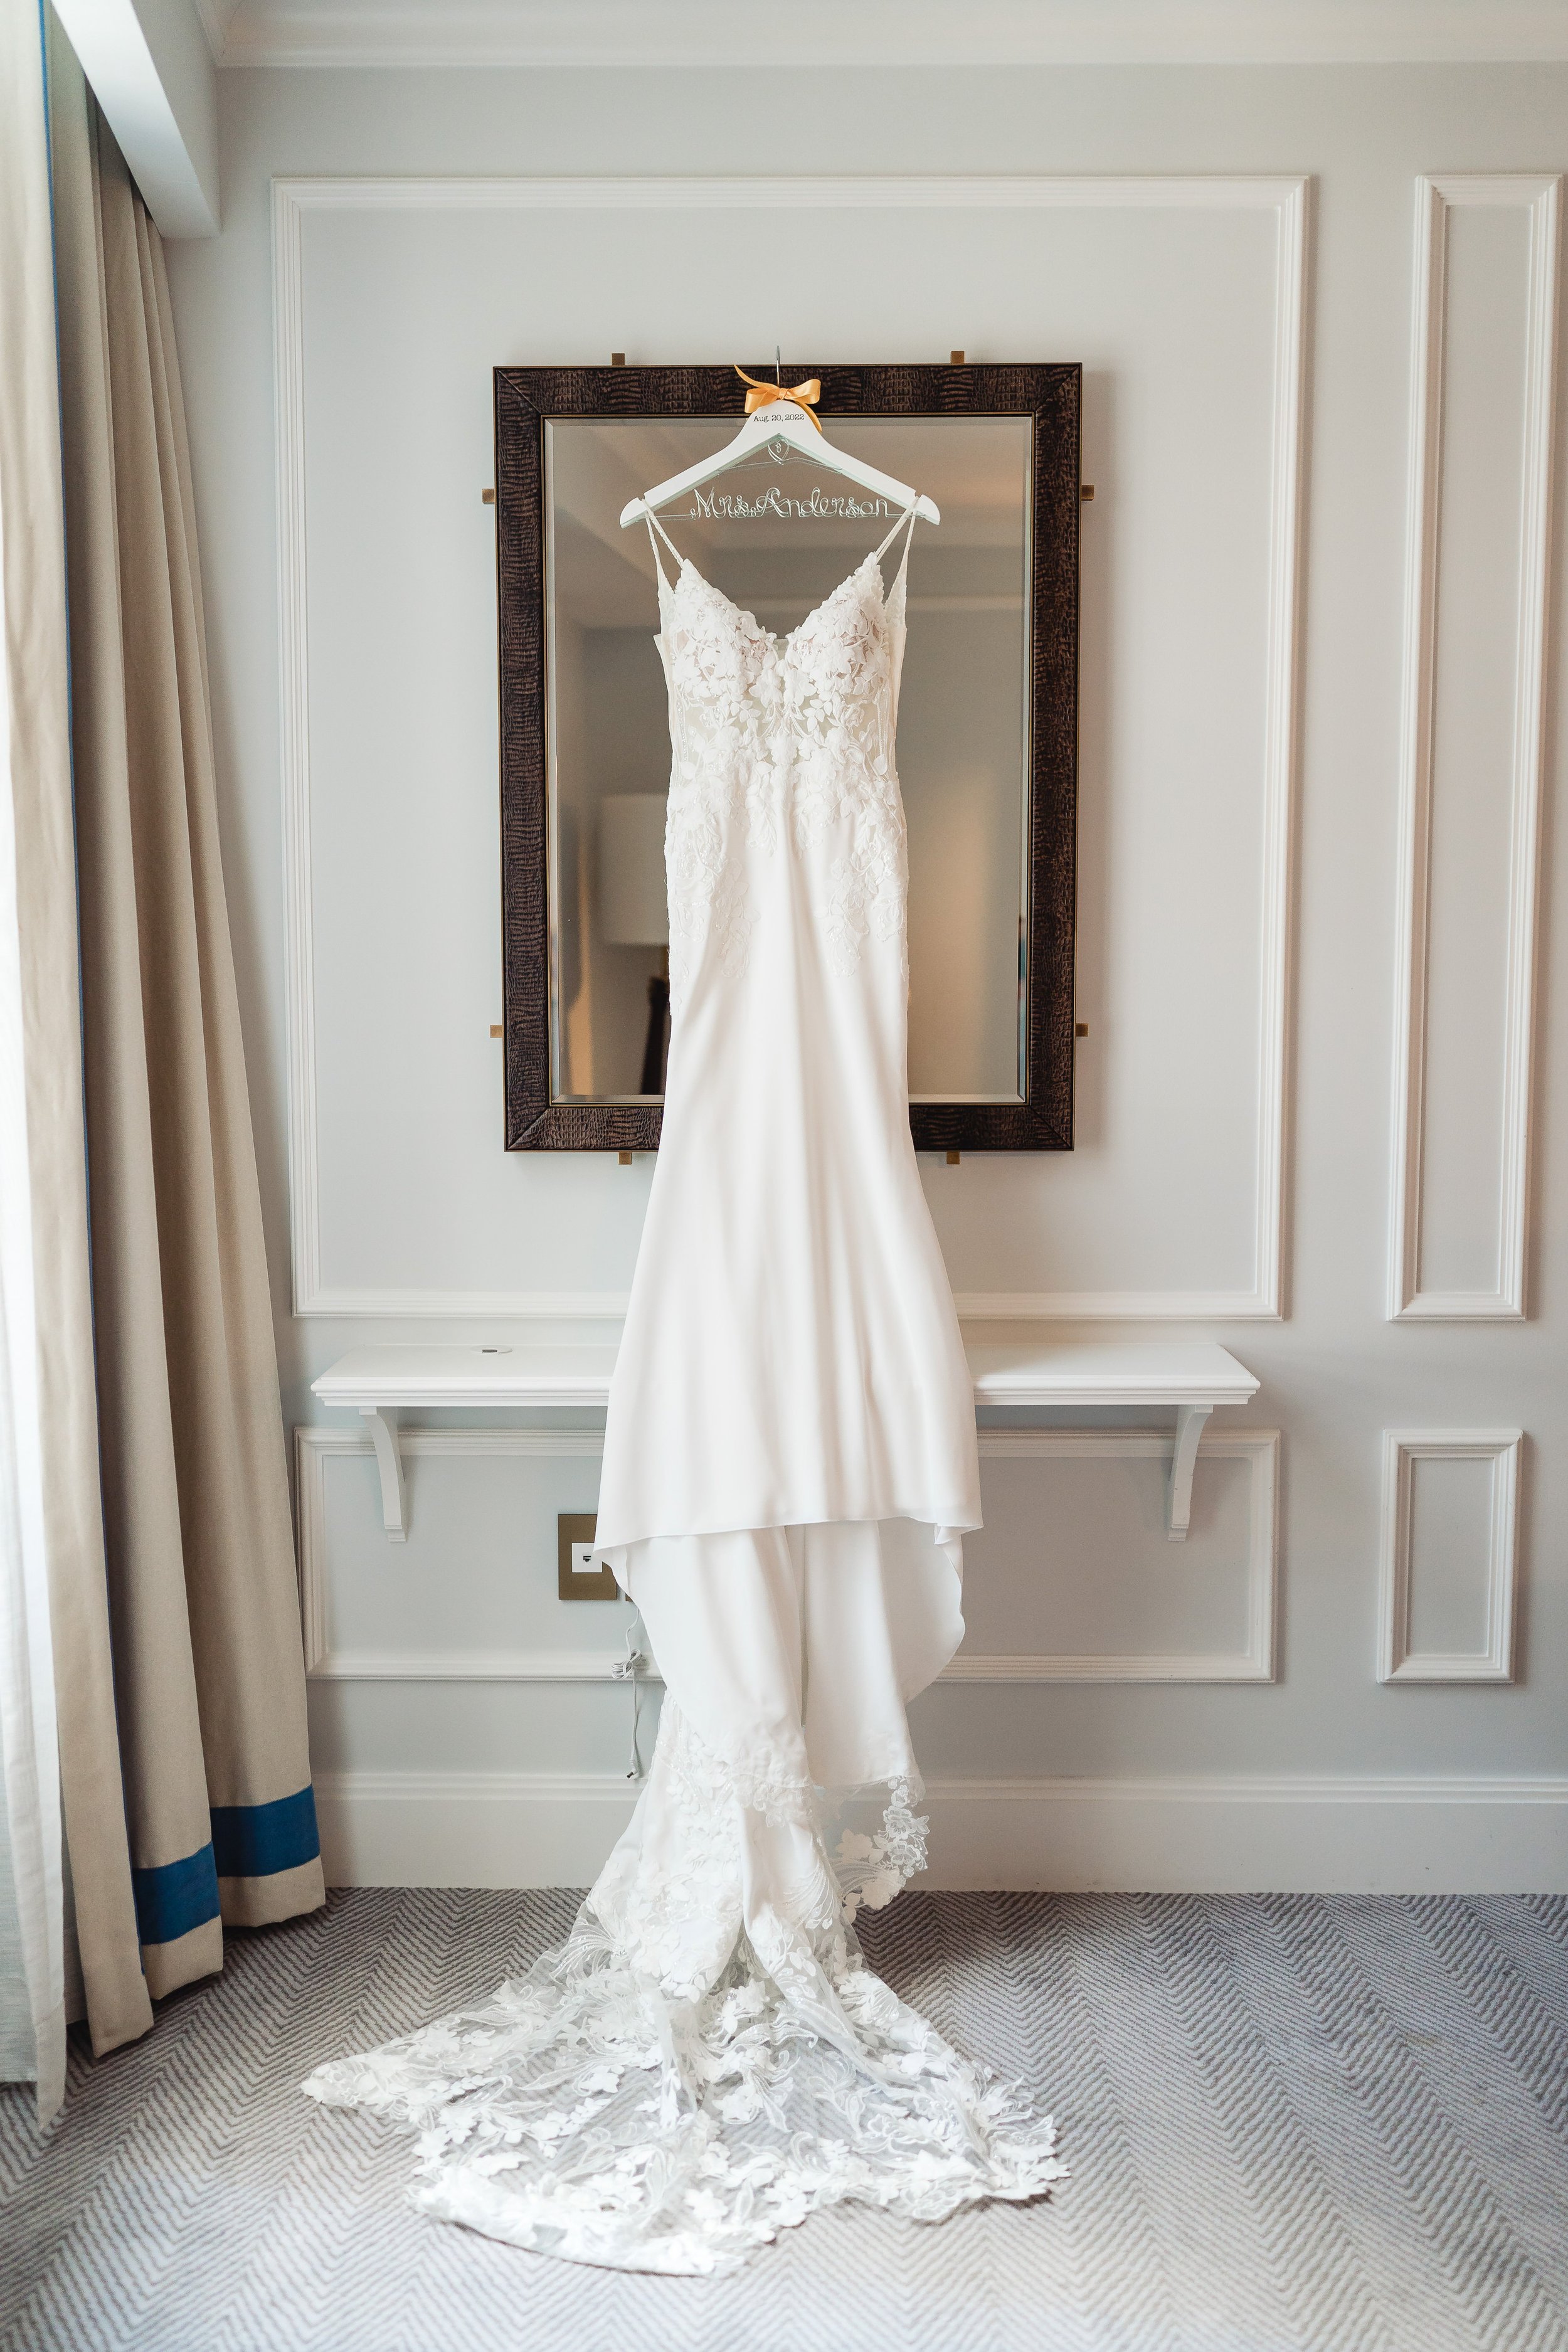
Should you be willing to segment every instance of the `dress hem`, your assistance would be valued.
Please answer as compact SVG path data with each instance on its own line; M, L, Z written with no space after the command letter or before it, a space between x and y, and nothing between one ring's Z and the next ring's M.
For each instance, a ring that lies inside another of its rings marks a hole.
M833 1513L777 1511L748 1518L716 1520L704 1524L639 1528L629 1533L596 1537L592 1555L595 1564L616 1570L616 1555L623 1556L638 1543L710 1536L717 1537L815 1526L874 1525L898 1520L931 1528L933 1543L952 1555L966 1535L979 1531L984 1523L977 1510L970 1517L960 1507L940 1512L927 1506L893 1506L884 1508Z

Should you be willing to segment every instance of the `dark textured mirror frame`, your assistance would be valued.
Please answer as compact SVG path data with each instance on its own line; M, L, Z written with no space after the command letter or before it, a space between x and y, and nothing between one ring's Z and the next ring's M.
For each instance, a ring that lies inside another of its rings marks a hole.
M1078 364L835 365L790 362L781 371L786 383L818 375L823 419L851 415L958 416L1031 414L1034 420L1028 936L1025 1098L1016 1103L921 1101L910 1107L917 1150L1068 1150L1073 1141L1073 1044L1081 370ZM657 1150L661 1105L552 1103L550 1094L543 443L546 418L714 415L742 421L744 385L729 367L498 368L494 373L499 601L506 1149L515 1150Z

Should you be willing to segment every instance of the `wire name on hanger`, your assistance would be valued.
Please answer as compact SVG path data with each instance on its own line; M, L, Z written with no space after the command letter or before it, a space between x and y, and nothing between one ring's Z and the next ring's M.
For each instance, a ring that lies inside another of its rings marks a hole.
M897 513L900 509L881 497L858 498L852 494L826 494L818 487L803 498L794 497L773 486L753 498L733 491L706 493L700 488L693 492L693 503L682 519L695 520L747 520L771 519L836 521L870 520Z

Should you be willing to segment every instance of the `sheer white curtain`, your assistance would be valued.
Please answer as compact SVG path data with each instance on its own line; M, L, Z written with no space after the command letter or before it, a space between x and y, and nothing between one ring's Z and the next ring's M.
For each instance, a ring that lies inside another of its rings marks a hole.
M9 1828L5 1801L3 1749L0 1746L0 2084L34 2082L37 2071L36 2041L27 1981L20 1943L20 1922L11 1861Z
M76 1086L79 1140L80 1054L53 1062L49 918L62 887L70 893L69 951L74 955L74 866L70 835L65 562L45 97L38 13L21 0L0 0L0 1730L17 1943L34 2038L40 2116L54 2113L63 2093L64 2040L62 1836L47 1549L35 1253L46 1238L37 1229L37 1184L60 1088Z

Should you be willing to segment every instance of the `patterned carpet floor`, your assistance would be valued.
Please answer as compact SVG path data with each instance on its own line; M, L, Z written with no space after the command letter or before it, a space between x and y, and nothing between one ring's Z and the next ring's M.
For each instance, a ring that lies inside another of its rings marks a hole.
M963 2048L1036 2084L1055 2106L1072 2177L1046 2205L977 2209L924 2229L849 2208L813 2217L731 2279L668 2280L592 2272L514 2251L418 2215L405 2205L406 2143L364 2118L321 2111L295 2088L318 2059L378 2042L485 1990L565 1931L577 1899L568 1893L342 1892L314 1919L231 1939L225 1975L165 2002L153 2036L97 2063L77 2053L65 2116L46 2139L34 2131L27 2092L0 2094L0 2343L10 2352L1568 2352L1568 1904L1561 1900L909 1895L865 1926L870 1961Z

